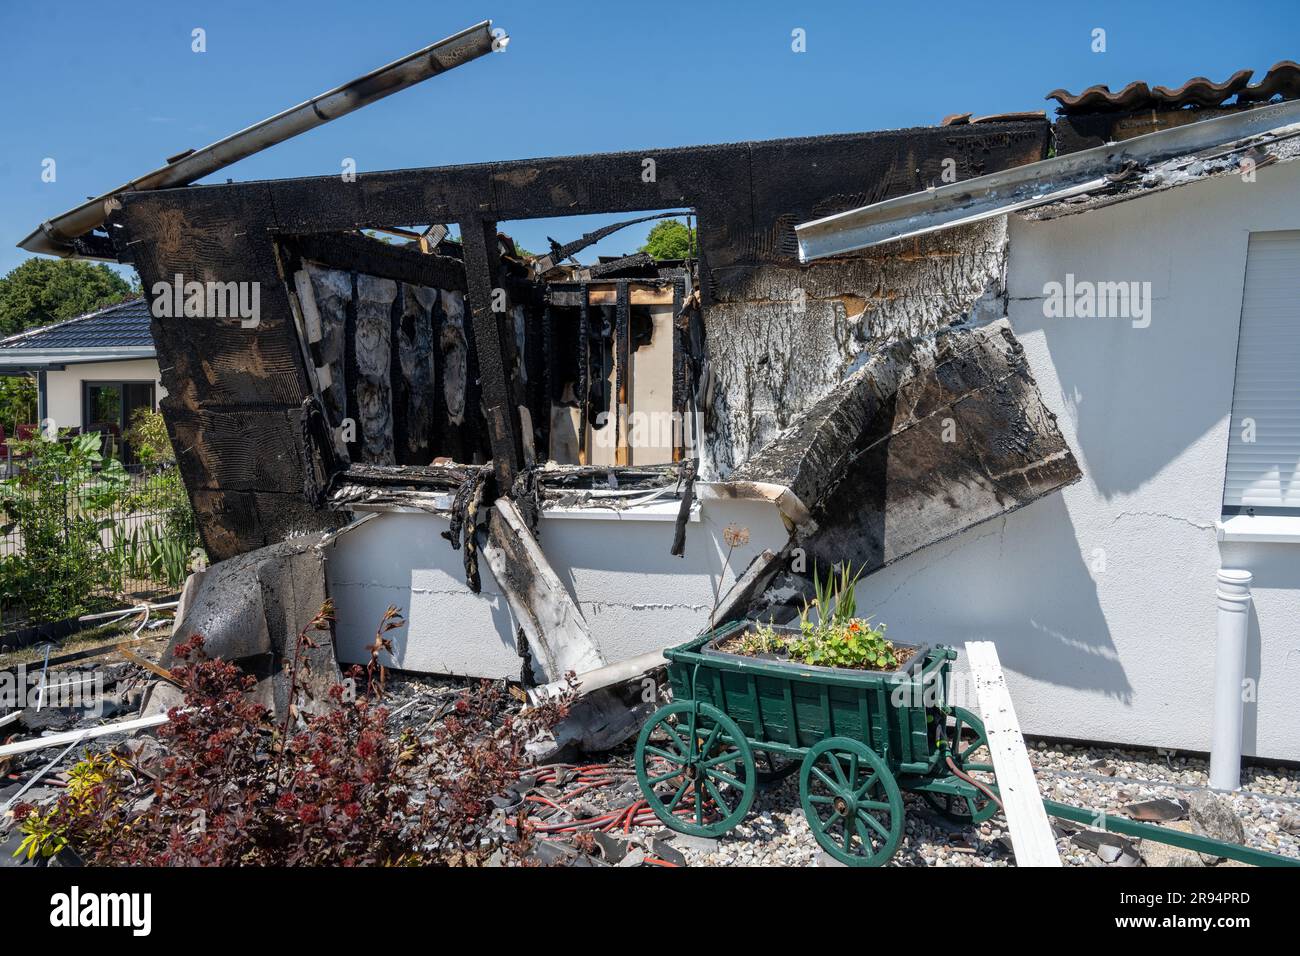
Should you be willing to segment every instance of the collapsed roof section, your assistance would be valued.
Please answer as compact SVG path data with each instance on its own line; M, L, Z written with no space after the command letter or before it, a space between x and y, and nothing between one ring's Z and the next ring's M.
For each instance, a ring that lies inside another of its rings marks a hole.
M1005 318L986 325L965 325L941 330L937 334L896 341L881 349L797 422L733 474L727 486L737 496L772 496L795 529L794 542L824 568L846 561L865 574L995 516L1006 514L1076 480L1081 473L1050 412L1044 407L1021 348Z
M704 474L721 476L835 387L860 352L894 336L932 331L984 290L933 257L941 305L928 282L909 276L905 259L799 265L793 225L807 218L906 193L939 180L948 159L963 179L1041 159L1049 142L1046 122L1027 121L542 159L358 175L355 182L329 177L124 193L109 223L121 258L133 262L149 292L183 282L257 284L261 311L254 328L233 317L163 315L153 322L180 465L214 558L229 556L338 521L325 507L326 493L353 465L422 466L438 459L492 467L495 494L510 494L520 473L548 460L614 468L639 465L623 411L637 406L637 375L650 375L659 394L654 407L674 420L655 465L700 455ZM543 282L510 255L495 223L528 218L684 208L698 215L700 259L685 269L661 268L652 280L595 276L584 282ZM462 242L441 244L430 254L368 238L359 231L412 223L455 223ZM606 461L588 432L604 412L613 427ZM978 247L965 260L983 261Z

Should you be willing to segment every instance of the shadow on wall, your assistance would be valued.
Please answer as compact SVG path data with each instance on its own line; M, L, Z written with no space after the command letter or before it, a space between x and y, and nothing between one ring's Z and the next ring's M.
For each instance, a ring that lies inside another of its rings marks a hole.
M1011 318L1017 335L1041 331L1060 382L1061 395L1076 423L1077 446L1091 481L1106 499L1134 492L1230 414L1233 384L1232 365L1224 357L1235 356L1247 233L1216 223L1223 190L1206 182L1089 214L1040 223L1018 223L1011 244ZM1046 315L1045 283L1058 282L1064 287L1072 274L1077 305L1089 282L1095 294L1099 283L1122 283L1135 293L1126 316Z
M1128 704L1134 693L1116 650L1097 597L1096 586L1080 552L1073 526L1060 494L1052 494L1006 516L983 523L951 539L915 553L861 581L856 591L860 611L888 624L890 637L902 641L929 641L960 647L968 640L994 640L1003 666L1027 677L1054 685L1099 692Z

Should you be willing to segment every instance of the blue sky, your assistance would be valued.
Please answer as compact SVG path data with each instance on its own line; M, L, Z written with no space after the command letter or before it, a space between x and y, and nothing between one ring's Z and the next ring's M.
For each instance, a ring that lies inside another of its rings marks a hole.
M229 167L215 181L340 173L342 157L355 157L360 171L926 125L954 112L984 113L1043 108L1047 91L1107 82L1114 90L1133 79L1176 86L1195 74L1221 80L1240 67L1262 72L1281 58L1300 58L1300 2L1071 3L909 4L872 2L616 3L396 0L366 3L334 0L43 2L0 3L0 89L6 90L0 164L0 273L27 257L13 246L41 220L159 165L165 157L211 141L482 19L490 18L512 35L509 48ZM547 233L564 242L592 225L586 222L522 224L511 231L525 247L544 250ZM636 248L648 225L603 242L598 251L612 253ZM191 52L191 30L206 30L207 53ZM807 52L791 52L791 30L806 30ZM42 159L57 160L57 181L41 182ZM1092 29L1106 30L1106 53L1092 53Z

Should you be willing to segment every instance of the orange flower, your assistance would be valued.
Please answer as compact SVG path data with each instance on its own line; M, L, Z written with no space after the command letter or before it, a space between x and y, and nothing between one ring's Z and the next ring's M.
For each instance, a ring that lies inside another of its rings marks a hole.
M850 622L848 629L853 632L861 631L861 627L859 621L855 619Z

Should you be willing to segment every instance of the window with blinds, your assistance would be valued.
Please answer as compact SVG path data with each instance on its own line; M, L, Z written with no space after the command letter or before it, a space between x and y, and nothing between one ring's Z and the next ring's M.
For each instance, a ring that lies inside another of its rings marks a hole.
M1252 233L1249 242L1241 316L1223 506L1224 514L1300 514L1300 231Z

